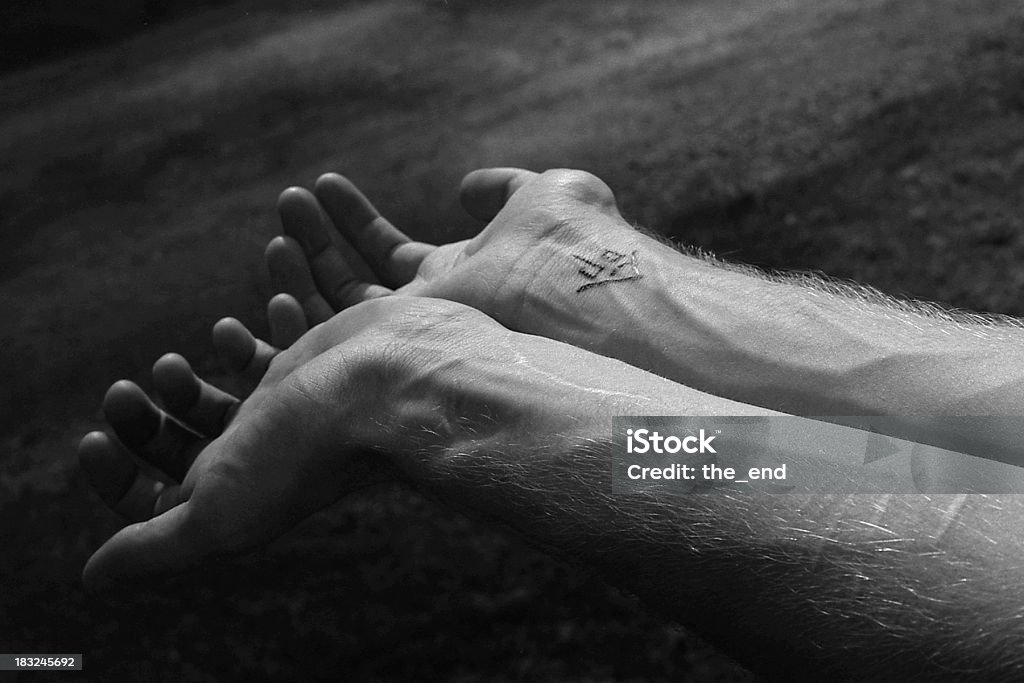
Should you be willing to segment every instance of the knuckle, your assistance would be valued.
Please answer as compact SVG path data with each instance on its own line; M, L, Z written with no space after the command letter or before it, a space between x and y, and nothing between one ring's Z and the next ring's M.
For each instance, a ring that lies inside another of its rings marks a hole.
M579 201L600 205L615 204L613 193L606 183L596 176L586 171L574 169L553 169L545 172L542 176L546 181Z

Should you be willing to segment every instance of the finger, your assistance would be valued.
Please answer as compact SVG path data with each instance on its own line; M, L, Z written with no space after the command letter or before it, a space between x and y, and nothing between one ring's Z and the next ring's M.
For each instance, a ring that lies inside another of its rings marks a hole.
M437 247L413 241L382 216L353 183L341 175L330 173L322 176L317 180L314 190L316 197L335 226L369 266L380 281L393 289L409 283L415 276L423 258Z
M278 236L269 242L265 251L265 257L272 283L276 290L290 294L300 302L309 325L314 326L329 319L335 312L317 288L301 245L292 238L285 236Z
M240 402L237 398L200 379L194 372L186 359L177 354L166 354L155 363L153 369L153 379L156 390L170 414L190 428L207 437L216 437L221 433Z
M490 168L472 171L464 177L460 186L460 201L464 209L473 217L481 221L488 222L494 218L515 192L540 174L528 170L515 168Z
M156 501L155 514L151 519L126 527L112 537L89 559L83 573L86 588L93 592L103 592L143 577L177 573L211 557L233 554L280 534L301 517L281 519L281 515L270 514L269 519L261 519L257 513L259 507L273 506L275 502L253 494L252 486L264 491L275 491L275 482L259 476L248 482L237 478L244 473L236 467L212 476L199 476L179 487L167 487ZM210 462L244 462L229 436L224 436L209 445ZM276 442L270 449L279 452L288 445ZM248 454L253 446L241 446ZM305 515L309 513L303 507L299 514ZM236 452L225 453L225 448Z
M149 519L154 513L157 501L167 486L143 473L132 456L120 443L103 432L95 431L86 435L79 444L78 452L80 465L87 479L104 503L113 511L128 521L133 522Z
M268 317L271 334L271 344L280 349L288 348L304 334L309 330L307 319L302 307L294 297L286 293L282 293L274 296L268 303Z
M104 415L121 443L133 454L176 482L182 480L195 457L205 444L205 440L157 407L137 385L126 380L113 384L104 396L103 405Z
M197 563L201 559L209 554L209 545L202 530L194 530L191 534L185 521L189 512L189 503L169 507L165 512L150 519L125 527L105 543L88 561L83 571L83 581L87 590L93 593L101 593L123 588L127 582L143 577L177 572Z
M239 321L233 318L224 318L215 324L213 330L213 342L216 352L231 372L240 377L251 387L258 385L274 357L279 353L278 349L257 338Z
M278 205L285 233L294 238L301 244L318 290L335 312L369 299L390 294L391 290L378 284L372 271L350 246L345 247L354 263L348 262L333 242L327 220L316 198L306 190L299 188L289 188L281 194Z

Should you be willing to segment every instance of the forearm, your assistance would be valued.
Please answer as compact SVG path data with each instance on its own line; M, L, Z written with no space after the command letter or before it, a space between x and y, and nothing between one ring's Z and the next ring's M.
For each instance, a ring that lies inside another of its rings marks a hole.
M1024 329L1003 323L987 324L924 312L846 287L833 286L815 278L770 278L749 269L732 268L683 254L642 234L613 225L568 237L569 245L559 245L553 237L552 256L540 277L536 278L515 323L526 331L555 336L581 347L613 357L695 388L788 413L806 415L1018 415L1024 402ZM574 256L579 253L592 259L604 249L635 256L635 277L590 286ZM572 316L558 316L557 310L571 310ZM550 320L558 321L552 330L544 328Z
M658 265L665 270L666 304L675 315L664 318L658 336L668 335L672 316L681 324L674 334L687 340L679 354L653 354L654 363L690 376L692 383L747 402L801 415L1019 415L1024 397L1024 330L1004 324L981 324L941 314L924 314L913 307L847 287L832 286L815 277L772 279L695 259L674 259L663 251Z
M522 354L517 376L493 384L487 375L474 378L470 385L480 388L478 420L437 419L432 431L452 437L445 447L403 452L395 459L402 476L423 491L469 513L500 521L557 556L585 564L672 618L689 625L758 670L819 678L828 670L853 680L926 678L984 667L986 679L1012 678L1020 641L1020 602L1012 597L1021 579L1024 552L1016 532L1022 506L1014 497L952 496L820 496L713 494L703 495L612 494L609 443L611 415L628 413L710 415L766 413L700 394L616 364L596 362L573 383L552 381L559 358L540 363L535 354ZM550 388L527 405L519 391L539 381ZM444 405L443 399L418 405Z
M985 538L942 538L943 525L990 524L995 513L1006 528L1015 524L999 500L947 497L937 500L919 496L836 498L696 496L682 505L643 495L624 499L605 495L609 481L582 473L585 450L568 451L561 474L546 481L524 467L454 458L421 475L423 488L469 513L497 519L556 556L591 568L611 583L635 594L650 608L691 628L756 671L779 674L781 680L962 680L968 671L986 680L1016 680L1019 674L1021 604L1014 597L1021 578L1018 546L1002 568L957 543L983 550ZM558 468L558 461L546 460L543 468ZM1013 515L1020 515L1019 504L1013 501ZM1005 530L998 541L1011 542ZM926 524L932 534L921 536Z

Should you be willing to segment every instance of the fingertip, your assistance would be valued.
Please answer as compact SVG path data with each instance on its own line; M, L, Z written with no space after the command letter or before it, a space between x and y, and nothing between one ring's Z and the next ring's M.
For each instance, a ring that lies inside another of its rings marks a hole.
M100 444L109 438L104 431L94 430L84 435L79 443L79 451L87 450L91 449Z
M275 322L286 321L293 327L303 327L303 332L309 327L305 313L300 302L291 293L283 292L272 297L268 303L268 316L272 327Z
M80 464L92 484L92 476L99 469L106 458L105 453L110 443L109 435L101 431L92 431L83 436L78 445L77 452Z
M305 318L305 314L299 301L292 295L288 293L279 293L270 299L268 303L268 317L271 321L280 320L296 321L301 320L303 327L308 327Z
M346 189L355 187L353 183L344 176L335 172L327 172L318 177L314 185L314 195L326 188L336 189L334 188Z
M230 553L240 546L239 537L226 535L217 522L217 518L209 513L197 514L192 499L183 501L150 519L126 526L105 542L88 560L83 570L83 582L87 591L95 595L108 594L112 589L147 585L155 577L164 577L182 572L214 554ZM230 533L235 527L227 527ZM139 583L145 579L147 584Z
M288 280L301 280L303 285L307 284L311 287L315 287L301 244L291 237L287 236L278 236L269 242L265 250L265 257L268 269L272 277L276 276Z
M175 352L169 352L164 354L158 359L154 365L165 363L180 363L182 362L188 365L188 361L182 355Z
M212 336L215 349L218 355L231 372L238 373L245 369L251 360L256 349L256 338L241 322L234 318L223 318L214 325Z
M273 239L268 245L265 253L267 267L272 284L278 291L288 293L300 301L305 311L305 317L310 325L321 322L331 317L334 311L319 292L302 246L293 237L283 236Z
M152 373L155 381L171 379L185 379L195 376L189 361L179 354L171 352L163 355L153 364Z
M321 175L314 184L313 191L314 196L322 201L325 196L350 200L346 203L347 207L354 207L370 211L374 215L378 215L370 203L356 185L349 178L337 173L329 172Z
M139 386L130 380L123 379L115 382L109 387L104 397L104 403L105 407L109 402L119 402L130 396L146 396Z
M85 435L80 442L78 448L79 464L88 482L95 490L103 502L112 508L129 488L135 478L138 469L132 459L125 454L111 437L102 431L94 431Z
M104 602L116 606L123 605L127 607L131 605L135 591L145 589L145 585L138 579L134 580L126 576L119 575L112 569L107 548L111 541L109 540L90 556L83 568L81 577L84 590L87 594Z
M314 195L338 228L342 230L350 239L366 226L382 216L372 203L353 182L346 177L336 173L327 173L320 176L314 186Z
M289 305L293 304L298 305L298 302L295 297L287 293L278 293L271 298L268 305Z
M82 573L83 586L88 593L106 599L116 598L117 594L134 585L141 586L140 580L146 577L173 573L195 563L196 559L180 541L179 521L186 505L181 505L153 518L126 526L109 539L87 560Z
M248 329L241 321L233 317L226 317L217 321L213 328L213 333L215 338L240 334L249 334Z
M161 357L154 365L152 371L153 380L157 391L168 409L174 412L181 412L186 411L195 404L200 391L199 381L187 359L177 353L168 353Z
M309 329L307 318L302 306L296 298L287 293L281 293L274 296L268 303L268 316L271 332L271 338L273 345L279 348L288 348Z
M317 202L316 198L310 190L302 187L290 187L285 190L279 195L278 202L278 208L283 217L287 217L299 212L306 213L317 206Z
M87 593L96 597L103 597L111 594L111 589L113 584L98 567L100 560L96 559L100 551L96 551L87 561L82 571L82 581L84 589Z
M539 174L525 169L515 168L487 168L472 171L465 175L460 183L459 198L464 210L473 217L484 222L490 221L498 214L510 197L524 185Z
M288 248L288 237L280 235L271 239L267 244L264 252L265 258L269 261L277 254Z
M161 420L160 412L144 392L133 381L121 380L110 386L104 398L102 408L106 419L114 429L119 439L130 448L144 444L158 432Z
M101 597L111 594L111 590L131 574L125 568L122 558L131 543L139 536L137 530L152 522L147 520L125 526L111 537L93 553L87 561L82 572L83 583L87 592Z
M282 191L278 197L278 208L289 207L296 204L308 201L312 196L309 190L300 186L291 186Z
M296 238L308 255L315 256L331 245L330 234L326 224L326 219L318 200L308 189L293 186L280 194L278 202L278 210L283 230L288 235Z
M211 340L217 355L223 360L224 356L224 351L229 345L228 339L234 334L234 329L240 322L236 319L232 317L225 317L217 321L211 328Z
M469 186L471 186L478 182L480 178L486 175L491 169L489 168L478 168L480 169L475 169L468 172L463 176L460 182L460 193L464 191Z

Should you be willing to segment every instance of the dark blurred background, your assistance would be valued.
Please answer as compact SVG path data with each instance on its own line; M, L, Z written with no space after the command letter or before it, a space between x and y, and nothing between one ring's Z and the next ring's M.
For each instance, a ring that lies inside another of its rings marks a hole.
M26 67L41 62L66 57L82 50L107 45L154 26L161 22L193 12L198 9L224 3L224 0L148 0L141 2L126 2L122 0L103 0L87 3L52 0L12 0L0 8L0 42L5 47L0 55L0 69L7 70Z
M0 586L0 652L83 652L89 680L212 680L326 677L435 680L756 680L689 633L657 619L578 569L558 565L500 531L466 520L398 487L369 492L341 503L259 554L100 602L83 595L78 576L85 559L119 524L94 498L77 471L74 449L80 435L103 424L97 405L108 383L125 376L149 387L148 368L164 351L181 351L216 382L225 379L209 348L209 329L220 316L235 315L265 332L264 305L271 292L261 262L263 245L278 229L273 208L278 191L333 169L347 174L398 224L419 239L440 242L466 237L480 228L458 208L454 193L464 172L486 165L587 168L610 183L627 218L732 260L856 279L891 293L1019 316L1024 275L1024 16L1016 0L838 0L462 1L395 0L208 2L163 2L8 3L0 11L0 230Z
M202 10L239 3L225 0L96 0L86 3L63 0L11 0L0 7L0 70L9 71L49 61L56 61L87 50L108 46L131 36L151 30L163 23L198 13ZM293 10L308 10L320 7L338 7L346 1L308 0L294 5ZM242 12L265 10L276 3L255 0L242 6Z

